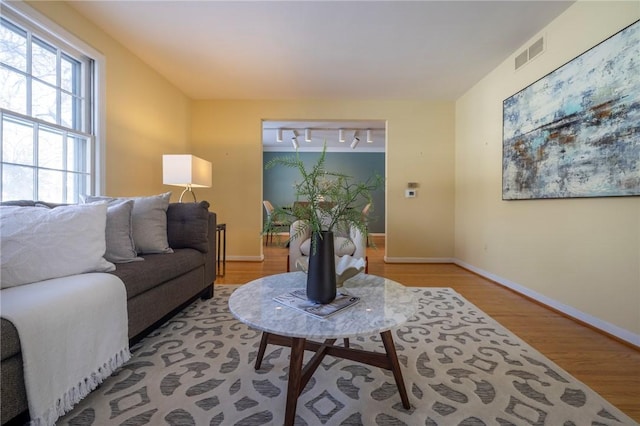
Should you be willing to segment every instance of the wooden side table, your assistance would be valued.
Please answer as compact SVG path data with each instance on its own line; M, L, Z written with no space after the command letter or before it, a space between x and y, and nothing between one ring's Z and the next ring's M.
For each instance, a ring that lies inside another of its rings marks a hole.
M224 277L225 276L226 262L226 223L220 223L216 225L217 252L217 264L216 275ZM220 267L222 262L222 268ZM222 251L221 248L221 243L222 245Z

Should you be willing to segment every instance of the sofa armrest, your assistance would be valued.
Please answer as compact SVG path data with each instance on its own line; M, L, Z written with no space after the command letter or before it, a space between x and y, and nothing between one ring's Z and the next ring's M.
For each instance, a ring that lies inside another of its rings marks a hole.
M217 274L216 269L217 265L216 261L217 257L216 239L217 235L216 229L217 225L217 215L213 212L208 212L208 231L207 229L208 237L208 251L205 255L205 283L214 283Z

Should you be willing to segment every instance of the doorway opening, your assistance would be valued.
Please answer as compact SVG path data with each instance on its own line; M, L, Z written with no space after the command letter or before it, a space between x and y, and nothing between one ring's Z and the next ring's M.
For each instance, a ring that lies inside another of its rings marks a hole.
M325 145L326 147L326 162L328 170L335 170L350 176L356 180L365 181L376 174L386 178L386 120L292 120L286 121L262 120L263 170L263 199L276 206L291 206L296 199L294 183L298 172L292 169L278 168L265 170L264 166L273 158L291 155L297 152L304 162L310 164L314 163ZM369 215L369 231L372 236L385 238L386 212L385 188L382 187L372 193L373 201L373 208ZM279 241L286 241L289 233L282 231ZM263 209L263 221L268 220L266 209Z

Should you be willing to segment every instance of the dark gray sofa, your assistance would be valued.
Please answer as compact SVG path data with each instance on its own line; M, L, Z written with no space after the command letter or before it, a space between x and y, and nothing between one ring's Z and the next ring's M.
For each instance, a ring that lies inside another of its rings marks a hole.
M208 211L209 204L204 201L199 203L170 203L167 213L167 227L168 241L175 253L142 255L145 261L116 264L116 270L111 273L119 277L125 284L127 295L128 333L131 345L167 319L177 311L199 297L206 299L213 297L213 285L216 274L216 214ZM28 420L28 406L22 368L22 358L18 333L12 323L2 318L0 324L0 353L1 357L0 372L0 419L2 424L21 424ZM34 206L36 202L30 201L2 203L17 205Z

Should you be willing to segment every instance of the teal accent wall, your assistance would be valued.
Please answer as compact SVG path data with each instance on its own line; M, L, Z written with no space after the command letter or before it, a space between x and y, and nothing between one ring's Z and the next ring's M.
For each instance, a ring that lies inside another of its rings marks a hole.
M377 174L385 178L385 153L360 153L326 152L326 169L339 172L353 177L353 180L363 182ZM291 205L296 200L294 182L300 179L298 169L276 166L268 170L264 170L263 185L263 197L275 206L284 206ZM373 208L370 212L369 233L385 233L385 201L384 186L373 192ZM311 167L318 159L321 153L317 152L300 152L299 154L306 167ZM287 152L263 152L263 168L272 158L295 156L295 153Z

